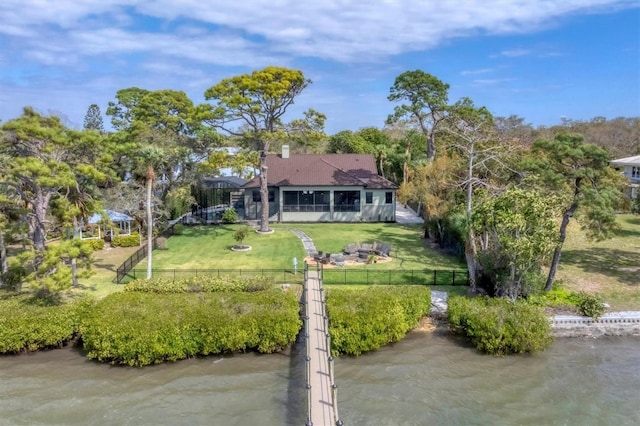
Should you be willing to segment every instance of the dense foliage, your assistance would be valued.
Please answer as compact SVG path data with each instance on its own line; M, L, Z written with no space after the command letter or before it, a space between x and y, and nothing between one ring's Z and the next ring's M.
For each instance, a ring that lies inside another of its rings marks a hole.
M137 233L133 233L130 235L120 235L112 237L111 246L114 247L134 247L140 245L140 235Z
M104 248L105 242L103 239L92 239L88 240L84 240L83 243L84 244L90 247L91 247L92 251L96 251L101 250Z
M332 352L342 354L359 355L365 352L377 349L387 344L401 340L408 332L417 325L419 320L430 312L431 296L430 289L426 287L402 286L373 286L361 291L331 288L327 295L327 306L330 319L330 332L332 340Z
M33 351L62 346L71 339L77 332L81 303L69 304L52 304L42 300L33 298L25 295L19 296L0 297L0 353L16 353L26 351Z
M170 278L139 279L131 282L125 286L124 292L142 292L162 294L172 293L215 292L253 292L262 291L274 288L274 282L272 277L263 277L259 276L253 277L197 276L198 277L180 278L176 279Z
M301 326L298 302L294 293L272 290L258 293L207 293L191 294L179 293L158 295L139 292L115 293L100 301L92 312L86 317L81 326L83 342L88 357L102 362L139 366L161 363L201 355L254 349L262 353L270 353L290 345L294 340Z
M469 298L454 296L448 299L448 319L451 329L455 332L466 336L478 350L489 354L501 356L512 353L531 353L543 350L549 347L553 341L550 322L541 309L522 300L511 301L503 298Z

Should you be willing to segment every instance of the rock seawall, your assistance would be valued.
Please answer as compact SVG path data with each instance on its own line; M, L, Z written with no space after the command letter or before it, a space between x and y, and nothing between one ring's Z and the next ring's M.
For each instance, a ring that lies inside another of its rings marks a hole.
M640 312L617 312L606 314L596 321L588 317L569 315L557 315L551 318L552 329L554 337L591 337L614 336L640 336Z

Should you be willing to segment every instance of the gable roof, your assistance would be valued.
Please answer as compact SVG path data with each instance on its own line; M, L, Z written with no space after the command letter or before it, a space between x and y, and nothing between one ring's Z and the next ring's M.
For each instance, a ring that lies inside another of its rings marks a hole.
M362 186L373 189L397 189L394 184L378 175L374 156L370 154L291 154L288 158L284 158L280 155L267 155L266 162L268 170L267 182L269 186ZM244 188L259 187L259 176L244 184Z
M640 165L640 155L636 156L635 156L618 159L610 161L610 164L613 165L621 166L628 165Z
M105 212L111 222L126 222L133 221L133 218L123 213L110 210L105 210ZM95 213L88 218L88 224L95 224L99 223L103 220L103 216L99 213Z

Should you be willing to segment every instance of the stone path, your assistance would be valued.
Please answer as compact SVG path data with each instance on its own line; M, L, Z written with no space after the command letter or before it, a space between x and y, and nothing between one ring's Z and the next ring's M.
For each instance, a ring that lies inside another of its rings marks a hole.
M307 255L313 257L319 253L316 249L312 239L307 234L302 231L295 229L289 229L289 231L293 232L302 242Z

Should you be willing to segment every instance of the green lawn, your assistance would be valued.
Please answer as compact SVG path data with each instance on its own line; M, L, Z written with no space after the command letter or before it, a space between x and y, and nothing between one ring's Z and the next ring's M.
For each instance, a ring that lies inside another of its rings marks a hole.
M305 255L303 247L300 241L293 233L280 230L271 234L261 235L251 231L243 243L252 247L251 251L241 252L233 252L230 247L238 243L233 239L233 232L243 225L224 225L226 226L186 227L182 235L173 236L167 240L167 250L154 250L153 255L153 269L293 269L292 261L295 256L298 260L301 269Z
M341 253L345 245L355 243L371 243L375 241L387 243L392 246L391 255L392 261L368 266L369 268L382 269L395 269L414 270L437 269L449 270L456 269L466 269L465 264L455 257L444 254L428 247L422 238L422 225L410 225L375 223L343 224L325 223L323 224L292 224L285 227L299 229L311 237L314 242L316 249L333 253Z
M589 241L576 223L571 224L561 257L559 270L557 276L569 288L576 291L583 291L602 295L606 302L610 304L613 310L640 310L640 216L634 215L619 215L618 222L621 228L613 238L599 242Z

